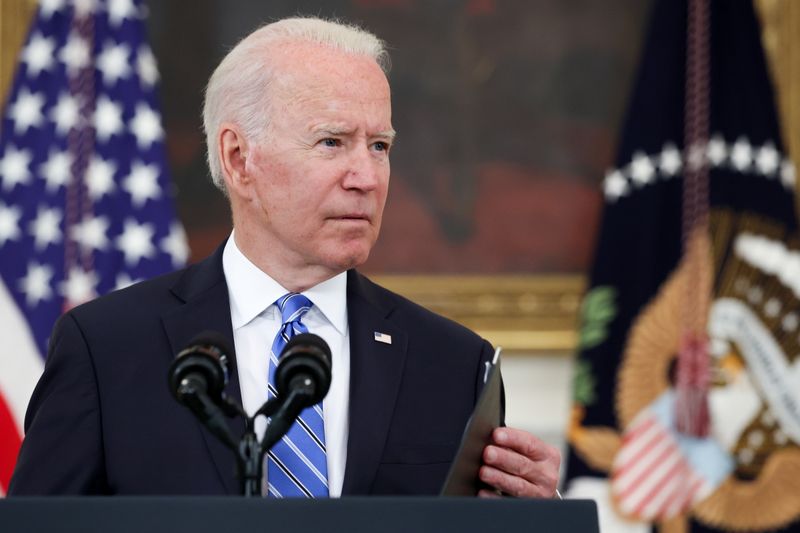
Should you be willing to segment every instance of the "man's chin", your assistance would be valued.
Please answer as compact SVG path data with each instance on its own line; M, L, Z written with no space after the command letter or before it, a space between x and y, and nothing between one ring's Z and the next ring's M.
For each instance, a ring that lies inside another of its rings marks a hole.
M340 272L359 267L367 261L372 246L361 245L359 246L350 246L344 245L341 247L332 251L330 258L329 264L334 265L336 270Z

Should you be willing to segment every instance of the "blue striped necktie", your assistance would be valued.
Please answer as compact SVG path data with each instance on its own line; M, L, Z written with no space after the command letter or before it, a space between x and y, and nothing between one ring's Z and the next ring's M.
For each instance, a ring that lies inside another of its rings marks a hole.
M268 493L270 497L328 497L327 466L322 402L304 410L284 437L269 451L267 461L267 471ZM309 332L302 322L303 317L313 304L309 299L299 293L288 293L275 302L281 312L282 325L273 343L270 355L268 393L270 399L276 396L274 376L279 357L287 342L296 334Z

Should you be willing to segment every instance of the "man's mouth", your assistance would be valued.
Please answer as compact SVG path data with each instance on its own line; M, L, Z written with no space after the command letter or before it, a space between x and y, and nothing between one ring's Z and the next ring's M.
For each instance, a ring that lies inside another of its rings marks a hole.
M335 220L350 221L361 221L370 222L370 219L369 215L361 213L350 213L348 214L340 215L333 217Z

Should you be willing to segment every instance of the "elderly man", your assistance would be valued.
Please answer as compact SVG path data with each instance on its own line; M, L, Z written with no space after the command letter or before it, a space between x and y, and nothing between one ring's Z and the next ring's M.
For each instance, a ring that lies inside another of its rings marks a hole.
M213 256L182 271L139 284L78 307L63 316L54 329L45 372L33 396L26 419L26 436L9 494L221 494L238 492L233 455L168 395L166 373L174 354L200 330L219 330L236 349L227 393L252 413L267 399L278 354L294 331L311 331L326 339L332 350L333 383L325 401L304 413L266 460L265 476L271 496L334 496L354 494L432 494L439 491L481 387L484 363L492 356L491 346L471 332L376 285L352 269L364 263L379 233L390 173L389 156L395 134L391 121L390 89L383 69L387 59L382 41L361 29L321 20L297 18L266 25L241 41L224 59L209 81L204 112L210 170L215 183L230 198L234 232ZM484 451L480 478L491 487L483 496L552 497L556 491L559 452L523 431L500 427ZM231 421L234 432L241 432L241 421Z

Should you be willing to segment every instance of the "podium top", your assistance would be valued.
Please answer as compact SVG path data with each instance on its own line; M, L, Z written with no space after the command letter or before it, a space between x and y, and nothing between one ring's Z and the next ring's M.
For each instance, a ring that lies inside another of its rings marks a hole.
M506 533L514 528L539 533L554 532L599 533L596 506L592 500L522 500L510 499L484 500L473 498L396 498L368 497L318 500L247 499L230 497L18 497L0 501L0 522L4 533L59 531L65 533L113 533L173 533L187 531L194 533L227 533L259 531L290 531L294 533L323 533L337 531L352 533L392 533L457 531L461 533Z

